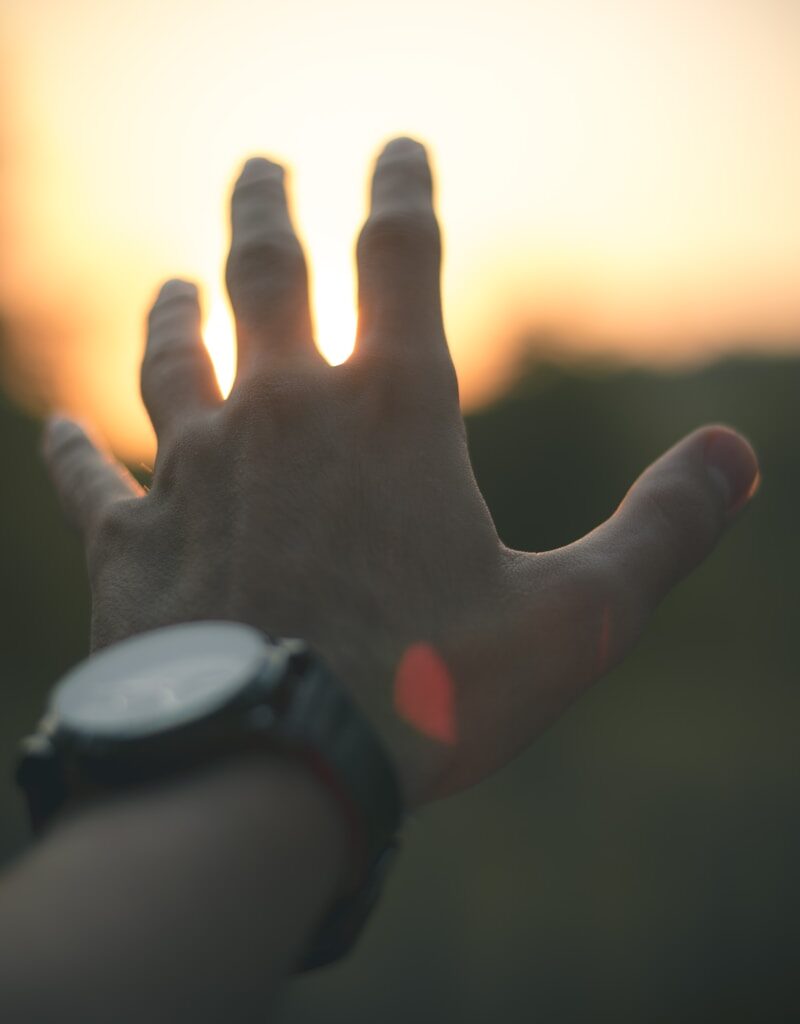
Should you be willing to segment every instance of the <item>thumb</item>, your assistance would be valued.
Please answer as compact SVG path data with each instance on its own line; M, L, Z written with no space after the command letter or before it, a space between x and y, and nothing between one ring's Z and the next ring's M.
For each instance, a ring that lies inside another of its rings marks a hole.
M651 465L634 484L613 516L585 538L584 542L613 572L617 585L623 587L634 606L654 608L674 585L708 556L736 515L757 490L760 479L757 457L748 441L727 426L715 425L700 428L676 444Z

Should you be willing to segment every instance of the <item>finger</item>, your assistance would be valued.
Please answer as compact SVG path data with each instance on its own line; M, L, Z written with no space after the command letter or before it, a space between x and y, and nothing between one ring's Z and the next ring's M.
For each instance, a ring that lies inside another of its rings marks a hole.
M212 363L201 336L201 313L196 285L176 279L166 282L162 287L149 314L146 345L141 371L141 391L143 400L157 435L162 436L167 429L188 412L211 408L222 400Z
M142 496L143 490L122 466L97 447L83 428L73 421L65 418L53 417L46 423L43 447L43 454L66 515L83 534L90 530L100 516L117 501Z
M359 320L357 345L366 349L383 345L413 345L430 344L432 339L445 347L440 291L441 239L433 204L432 177L425 148L410 138L396 138L388 144L377 160L372 181L370 212L361 232L357 247L359 290Z
M587 552L599 555L614 582L613 587L622 615L634 616L651 611L679 580L707 557L739 511L756 491L760 478L757 458L748 441L724 425L700 428L674 446L647 469L630 490L613 517L578 544Z
M227 284L237 325L240 370L244 370L264 356L302 353L319 357L314 345L308 294L308 275L303 251L292 224L286 197L283 167L263 158L253 158L247 161L234 188L231 205L232 237L226 272Z

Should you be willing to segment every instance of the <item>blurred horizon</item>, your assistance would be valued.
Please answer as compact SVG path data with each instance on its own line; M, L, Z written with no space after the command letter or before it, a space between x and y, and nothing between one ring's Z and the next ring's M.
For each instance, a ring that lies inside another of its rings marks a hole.
M363 217L370 163L390 134L413 134L430 144L445 240L444 311L466 408L477 408L509 383L528 339L578 355L657 367L706 362L729 352L778 353L800 350L800 136L794 127L800 100L800 7L785 0L711 0L707 3L564 0L505 0L486 6L409 0L401 12L354 0L330 7L319 0L269 5L141 1L134 10L92 1L10 0L2 14L0 241L7 255L0 273L0 305L11 345L9 386L42 405L60 407L93 421L122 455L137 460L152 451L152 438L137 394L138 367L146 309L161 279L181 275L199 280L212 316L217 365L224 361L226 320L221 279L227 236L226 196L245 156L264 151L288 164L296 218L311 263L321 348L334 359L346 352L354 325L353 243Z

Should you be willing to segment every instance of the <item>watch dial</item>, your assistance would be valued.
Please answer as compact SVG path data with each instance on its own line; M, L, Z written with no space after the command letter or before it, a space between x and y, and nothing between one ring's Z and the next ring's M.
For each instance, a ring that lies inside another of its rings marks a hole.
M195 623L158 630L123 642L97 654L64 678L55 691L52 701L56 715L67 728L81 733L123 738L147 735L191 722L225 705L256 678L279 678L286 655L268 644L257 630L234 623Z

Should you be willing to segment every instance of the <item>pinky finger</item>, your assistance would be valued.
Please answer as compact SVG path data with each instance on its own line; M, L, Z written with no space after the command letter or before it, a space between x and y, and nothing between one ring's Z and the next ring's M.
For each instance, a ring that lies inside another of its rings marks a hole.
M143 490L124 467L99 448L82 427L72 420L60 417L51 417L46 424L43 445L44 458L66 515L71 522L84 534L91 529L100 514L117 501L142 496Z

